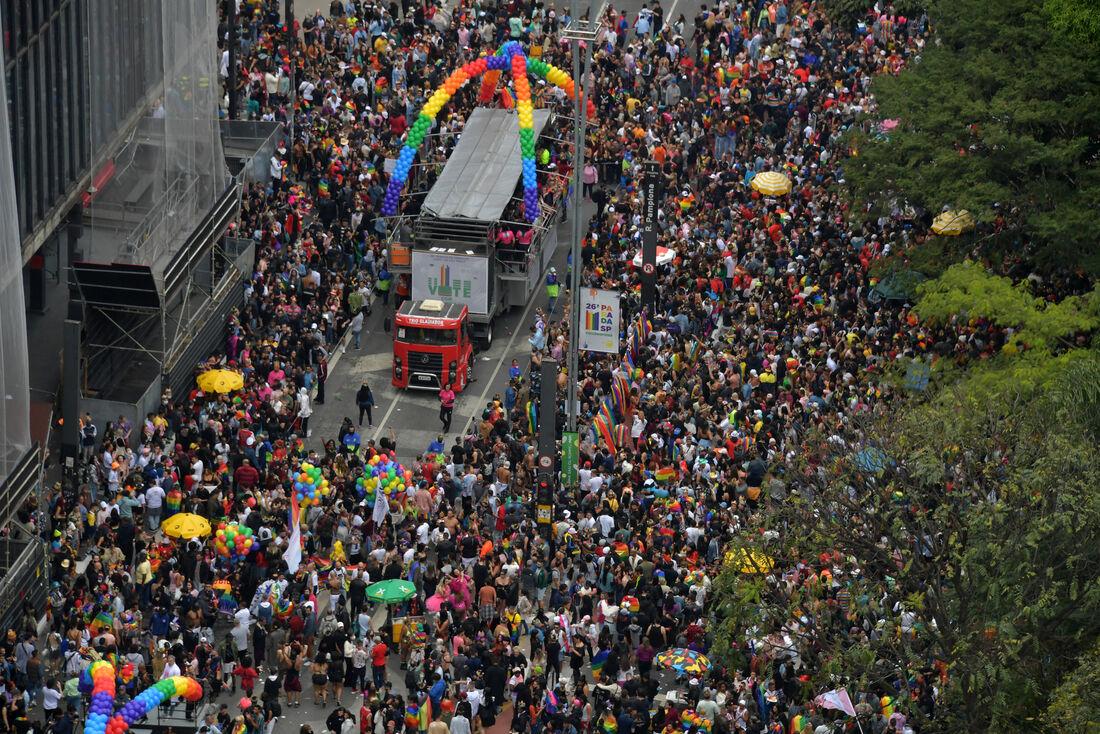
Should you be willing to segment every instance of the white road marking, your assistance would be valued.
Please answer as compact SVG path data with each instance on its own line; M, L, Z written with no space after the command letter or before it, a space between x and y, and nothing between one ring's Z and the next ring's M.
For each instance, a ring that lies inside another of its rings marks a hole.
M493 385L502 366L512 352L517 335L527 332L525 328L530 313L536 302L540 300L541 289L536 287L535 291L522 314L517 325L488 381L484 382L484 387L476 405L484 405L489 392ZM474 416L470 416L459 435L465 436L473 421Z

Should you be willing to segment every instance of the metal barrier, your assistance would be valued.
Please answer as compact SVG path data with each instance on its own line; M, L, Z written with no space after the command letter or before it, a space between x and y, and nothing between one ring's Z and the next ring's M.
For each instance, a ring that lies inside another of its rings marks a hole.
M49 586L49 572L44 541L36 537L26 540L0 540L0 558L4 563L6 570L0 581L0 629L14 628L22 615L23 604L30 603L34 609L34 615L37 620L45 613Z

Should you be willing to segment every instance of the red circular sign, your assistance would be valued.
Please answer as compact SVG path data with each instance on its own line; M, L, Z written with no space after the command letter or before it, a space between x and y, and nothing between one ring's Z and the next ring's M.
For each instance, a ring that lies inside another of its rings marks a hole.
M643 272L648 275L652 275L655 271L655 265L651 263L645 263L643 266Z
M539 458L539 464L544 468L551 468L553 461L551 457L547 455L544 455Z

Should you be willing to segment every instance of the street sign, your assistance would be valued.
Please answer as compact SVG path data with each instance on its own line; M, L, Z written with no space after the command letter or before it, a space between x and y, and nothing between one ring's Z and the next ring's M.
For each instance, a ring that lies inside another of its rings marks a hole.
M551 523L552 517L552 513L550 505L537 505L537 520L538 524L547 525Z
M644 170L642 178L643 208L642 248L643 271L642 284L642 306L651 312L655 311L656 293L655 267L656 263L658 219L661 195L661 174L660 165L655 161L647 161L644 165Z
M563 487L573 488L578 480L579 433L575 432L562 432L562 468L561 475Z
M547 455L539 456L539 465L544 469L551 469L553 465L553 461L552 457Z

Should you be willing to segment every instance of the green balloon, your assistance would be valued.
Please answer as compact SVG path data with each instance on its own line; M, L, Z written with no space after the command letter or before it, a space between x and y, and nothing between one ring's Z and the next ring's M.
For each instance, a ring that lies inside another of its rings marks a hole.
M244 536L247 537L252 537L253 533L252 529L248 527L246 527L243 531Z

